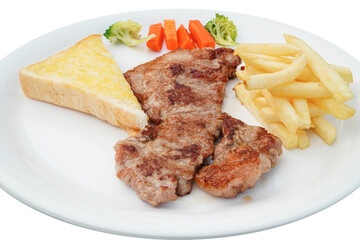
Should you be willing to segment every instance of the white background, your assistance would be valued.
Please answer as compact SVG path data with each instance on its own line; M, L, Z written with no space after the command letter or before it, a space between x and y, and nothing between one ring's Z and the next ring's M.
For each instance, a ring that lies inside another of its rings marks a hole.
M258 16L286 23L310 32L328 40L351 54L356 58L360 60L360 37L359 30L360 16L356 1L345 0L339 1L317 1L313 0L289 1L272 0L268 1L253 0L249 1L215 1L211 0L203 1L186 0L176 1L143 1L99 0L95 1L89 0L66 0L56 1L34 0L30 1L20 0L14 0L1 4L0 13L0 60L22 45L48 32L67 25L92 18L122 12L160 8L202 8L223 11L231 11ZM359 225L360 219L360 188L340 202L320 212L309 217L287 225L268 230L241 236L230 237L225 239L356 239L360 239ZM94 231L71 225L47 216L32 209L0 190L0 239L58 239L101 239L105 240L114 239L134 239L134 238L118 236Z

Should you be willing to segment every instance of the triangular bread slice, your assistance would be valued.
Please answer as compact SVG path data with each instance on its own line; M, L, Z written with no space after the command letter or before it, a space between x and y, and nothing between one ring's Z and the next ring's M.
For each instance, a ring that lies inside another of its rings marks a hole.
M43 61L21 69L19 72L20 81L24 94L28 97L91 114L112 124L122 128L132 135L147 124L148 117L142 110L139 103L136 98L113 57L103 44L101 35L91 35L64 51L50 57Z

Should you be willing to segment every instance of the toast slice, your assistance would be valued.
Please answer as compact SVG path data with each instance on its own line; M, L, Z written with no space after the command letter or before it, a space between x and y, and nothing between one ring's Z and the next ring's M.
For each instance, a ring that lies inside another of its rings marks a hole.
M27 97L88 113L108 122L125 130L132 135L144 127L147 123L148 117L142 110L139 103L136 98L113 57L103 44L101 35L91 35L64 51L52 56L41 62L29 66L20 70L19 75L21 86L24 93Z

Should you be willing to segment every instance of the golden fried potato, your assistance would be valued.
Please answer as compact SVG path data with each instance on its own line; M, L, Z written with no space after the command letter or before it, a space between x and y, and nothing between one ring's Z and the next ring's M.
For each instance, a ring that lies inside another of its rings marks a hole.
M295 133L290 131L289 130L283 123L267 123L267 125L265 127L269 132L280 138L285 148L290 149L296 148L298 147L299 137L295 131Z
M262 92L269 104L274 110L278 117L284 124L289 130L291 132L295 133L296 131L299 127L299 116L296 111L287 98L282 97L278 97L271 95L267 89L263 89Z
M297 98L325 98L332 97L332 94L325 88L321 82L301 82L293 81L286 84L276 87L270 88L269 91L272 95L284 97Z
M241 80L245 82L247 89L264 89L282 85L295 79L301 74L307 63L306 59L306 55L302 53L299 53L294 61L286 68L280 71L272 73L267 73L255 75L251 75L245 74L241 76Z
M308 63L307 64L311 70L324 85L334 96L337 101L342 102L352 99L353 95L350 89L347 84L340 75L336 72L334 68L329 64L316 52L308 45L302 40L293 36L285 34L284 36L287 43L294 45L302 49L306 53Z
M274 110L270 107L262 107L260 110L260 115L264 122L281 122L277 114L275 114Z
M262 122L262 121L260 117L260 113L259 108L257 108L255 104L251 95L252 90L247 90L245 87L244 83L237 83L234 88L236 96L240 101L248 110L261 124Z
M320 98L318 99L312 99L311 101L317 105L319 107L339 119L342 120L350 118L355 114L355 109L344 103L338 101L334 98Z
M266 73L265 72L252 66L248 64L245 64L245 71L249 76L253 75L260 74Z
M283 58L264 55L259 54L247 53L242 53L241 56L243 61L247 63L249 65L257 69L259 69L267 73L272 73L280 71L289 67L290 65L294 60L293 58ZM298 77L296 79L300 81L319 81L317 77L306 67L305 67ZM280 60L282 59L287 59L286 61L291 62L289 63L283 62L286 60Z
M333 143L336 137L336 128L329 122L324 118L321 116L317 116L319 117L313 117L312 120L315 126L315 127L311 129L319 136L329 145Z
M302 98L295 98L291 100L291 103L298 114L299 116L299 128L302 129L309 129L311 124L311 120L310 115L308 104L306 99Z
M298 138L298 146L300 149L304 149L310 146L310 142L307 135L305 131L301 129L300 128L297 132Z
M269 105L267 101L263 95L260 95L262 96L253 99L253 101L258 108L262 108L269 107Z
M240 43L234 53L236 55L241 55L241 53L248 52L253 53L264 54L274 56L294 56L300 52L301 50L297 47L293 45L277 43L242 43L241 45Z
M314 104L315 103L309 102L308 101L309 112L311 117L318 116L319 116L330 114L328 112Z
M335 70L343 79L345 81L348 83L352 83L353 81L353 76L351 70L349 68L341 66L331 64L331 65Z

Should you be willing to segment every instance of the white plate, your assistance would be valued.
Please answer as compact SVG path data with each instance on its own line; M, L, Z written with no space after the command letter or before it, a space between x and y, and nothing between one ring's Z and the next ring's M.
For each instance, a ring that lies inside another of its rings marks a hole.
M358 113L351 119L341 122L333 118L329 118L338 130L337 140L332 146L328 146L314 134L310 136L311 145L308 149L285 151L277 166L261 178L256 187L240 195L234 199L222 199L213 197L203 192L195 185L191 194L156 208L138 199L134 191L116 178L114 167L114 151L112 147L117 140L128 137L125 132L89 115L26 98L20 88L17 73L20 68L36 62L67 48L90 34L103 33L106 28L115 21L131 19L143 24L143 34L146 35L149 24L160 22L166 18L176 19L177 26L183 23L186 27L189 19L200 19L203 23L214 17L215 12L200 10L153 10L107 16L75 24L47 34L21 47L0 62L0 186L10 194L26 204L53 217L81 226L110 233L151 237L209 237L241 234L274 227L300 219L323 209L335 203L359 187L360 183L360 130ZM352 69L355 81L351 86L356 98L348 103L359 111L359 87L360 65L353 57L330 43L304 31L279 23L255 17L233 13L223 13L237 24L239 35L238 42L283 42L282 34L287 33L296 35L304 39L326 59L333 63L347 66ZM159 54L150 51L143 45L132 48L110 44L105 41L107 47L114 55L121 69L125 71L139 64L152 59ZM258 124L234 96L232 89L237 80L229 81L223 110L250 124ZM251 196L252 201L246 200L245 196Z

